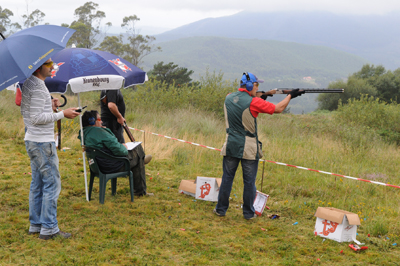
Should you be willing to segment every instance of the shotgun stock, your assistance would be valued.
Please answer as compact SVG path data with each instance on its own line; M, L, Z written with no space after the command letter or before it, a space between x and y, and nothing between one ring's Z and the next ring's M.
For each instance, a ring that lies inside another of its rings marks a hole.
M126 123L125 121L123 127L126 133L131 141L131 142L135 142L135 140Z

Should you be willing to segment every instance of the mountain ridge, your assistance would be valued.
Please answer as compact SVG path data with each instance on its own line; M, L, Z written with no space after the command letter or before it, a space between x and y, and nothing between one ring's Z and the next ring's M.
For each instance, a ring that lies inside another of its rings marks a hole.
M400 64L400 27L392 27L400 23L400 15L397 11L386 15L339 15L328 12L275 12L267 13L243 11L230 16L215 18L208 18L182 26L155 36L157 42L164 42L184 38L198 36L214 36L232 38L271 40L326 46L363 57L374 64L381 64L388 69L396 69Z

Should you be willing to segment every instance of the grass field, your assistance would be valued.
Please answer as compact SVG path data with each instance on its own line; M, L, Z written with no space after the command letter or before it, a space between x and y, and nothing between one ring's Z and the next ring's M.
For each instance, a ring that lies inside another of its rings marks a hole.
M79 120L63 120L63 148L59 153L62 189L58 203L58 219L61 230L72 233L72 238L44 241L28 234L28 200L30 180L30 165L23 141L24 126L11 92L3 91L0 95L0 201L0 265L238 265L400 265L399 189L268 163L260 164L256 185L260 191L263 178L262 191L270 195L267 205L270 209L265 211L261 217L248 221L243 218L241 207L243 186L239 169L233 188L231 203L226 217L218 217L211 213L216 203L196 200L192 197L178 193L179 182L184 179L194 179L198 176L222 177L222 159L219 152L153 135L149 131L221 149L225 136L225 125L220 116L193 108L163 110L131 106L127 115L128 125L148 132L132 131L136 139L145 142L146 153L154 155L152 162L146 166L148 191L156 196L136 198L131 204L127 179L118 179L117 196L111 196L111 189L108 183L104 206L99 204L98 181L95 182L92 200L87 203L85 195L82 153L77 136L79 128ZM265 159L371 180L400 185L400 148L395 144L389 144L373 134L369 134L332 113L302 115L262 115L258 118L260 139L263 143ZM357 239L368 246L368 250L360 252L352 251L347 244L324 239L313 234L315 222L314 214L318 206L329 206L357 213L361 219ZM96 103L98 95L89 93L81 98L92 109L99 109ZM68 107L77 106L76 97L69 97ZM268 214L278 214L281 218L272 220L268 218Z

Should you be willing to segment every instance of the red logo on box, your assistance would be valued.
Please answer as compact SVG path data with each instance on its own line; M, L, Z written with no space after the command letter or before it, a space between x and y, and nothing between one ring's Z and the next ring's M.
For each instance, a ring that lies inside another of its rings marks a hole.
M323 232L321 233L325 236L327 236L331 233L334 233L338 225L338 223L330 221L325 220L321 222L324 224ZM327 226L330 226L330 228L327 228Z
M350 230L354 227L351 225L349 225L343 230L348 231Z
M201 191L200 199L201 198L205 198L206 195L209 195L211 189L211 185L207 183L205 184L200 187Z

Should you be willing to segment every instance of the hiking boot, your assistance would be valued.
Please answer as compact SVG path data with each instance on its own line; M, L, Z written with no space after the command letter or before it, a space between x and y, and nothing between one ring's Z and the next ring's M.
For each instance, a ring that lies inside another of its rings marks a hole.
M247 220L251 220L257 217L259 215L255 214L253 215L255 216L248 218L244 218Z
M39 237L40 239L47 240L52 239L59 236L60 237L64 238L65 239L72 237L70 233L62 232L61 230L56 233L51 235L44 235L40 234Z
M213 213L216 215L221 217L226 215L223 215L217 212L215 208L213 211Z
M28 235L33 235L41 233L38 231L39 232L34 232L28 231Z
M144 162L144 164L148 164L152 159L152 155L145 155Z

